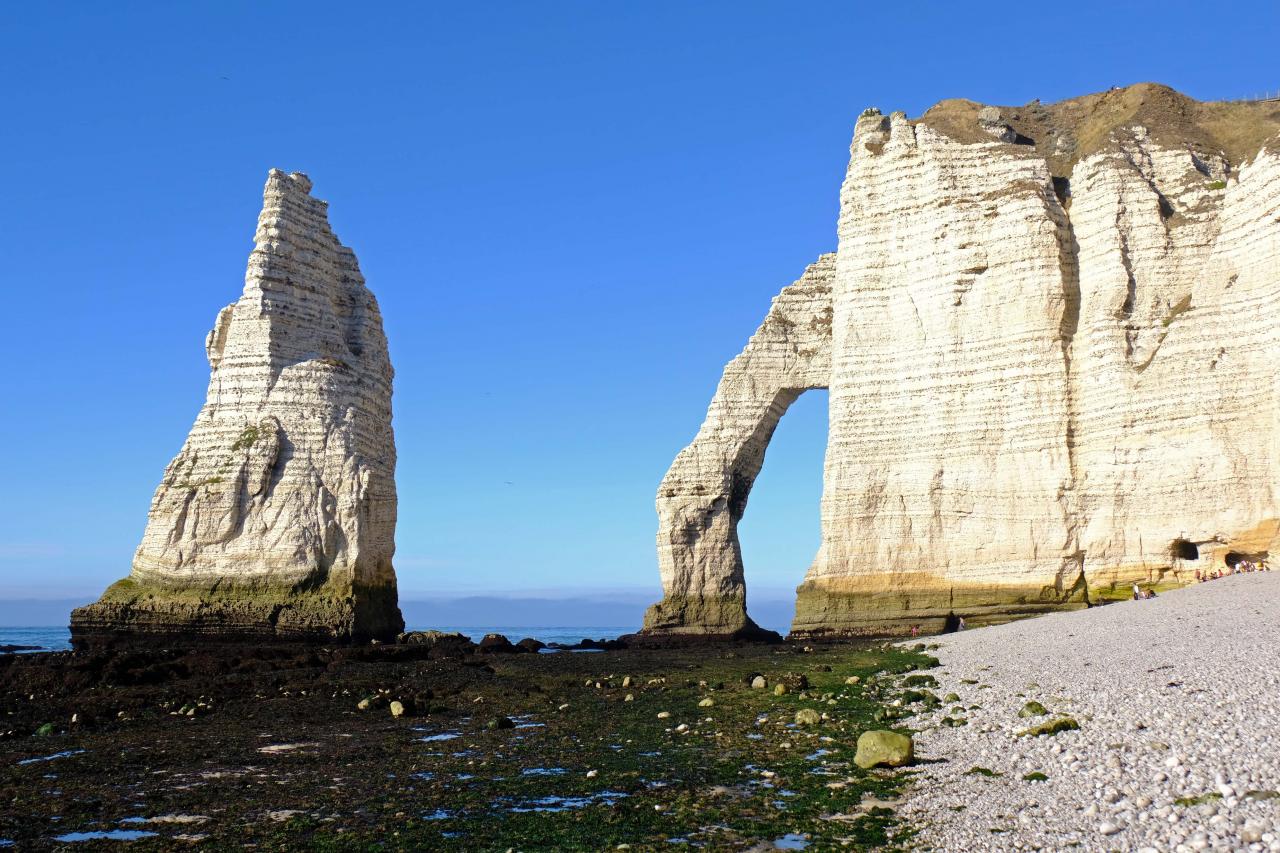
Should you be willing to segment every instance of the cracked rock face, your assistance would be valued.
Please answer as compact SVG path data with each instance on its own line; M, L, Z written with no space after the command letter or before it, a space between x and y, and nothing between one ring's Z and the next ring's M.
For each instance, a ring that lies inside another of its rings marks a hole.
M917 121L869 110L858 120L841 197L838 252L811 267L805 278L820 275L824 292L782 331L774 317L803 280L786 289L743 354L729 364L699 436L679 455L660 488L658 549L665 596L647 615L646 631L723 634L749 627L736 530L770 436L787 405L806 388L830 388L830 425L822 504L822 547L799 588L794 633L906 633L912 625L938 630L953 613L973 624L1083 604L1092 594L1136 581L1178 583L1236 560L1269 554L1280 525L1276 338L1280 325L1280 112L1268 105L1199 104L1160 86L1142 85L1053 105L998 109L946 101ZM828 324L820 336L792 332L824 312Z
M113 634L196 634L342 639L389 637L402 630L392 562L396 516L395 451L391 423L392 372L377 302L364 283L354 255L329 229L326 203L311 197L308 177L271 170L241 298L220 311L205 343L211 371L206 401L179 454L171 461L153 498L147 525L129 576L110 587L99 602L73 612L72 631L77 640Z

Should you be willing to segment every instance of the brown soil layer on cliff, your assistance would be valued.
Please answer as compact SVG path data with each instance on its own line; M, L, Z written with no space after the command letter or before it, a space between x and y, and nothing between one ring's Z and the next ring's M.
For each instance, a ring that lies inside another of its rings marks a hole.
M1075 163L1107 147L1112 131L1142 124L1156 141L1171 146L1188 146L1200 155L1222 152L1234 167L1256 156L1264 144L1280 133L1280 102L1200 102L1161 84L1143 83L1047 104L1036 102L1020 106L998 106L1001 120L1025 139L1027 150L1047 160L1054 175L1068 177ZM984 105L964 99L947 99L931 107L918 121L962 143L992 142L993 138L980 128L978 117Z
M723 646L684 650L482 654L403 646L319 647L208 644L196 649L139 648L0 657L0 840L24 849L58 848L69 833L89 833L88 850L132 837L134 849L168 849L198 839L208 848L309 849L606 849L625 842L647 850L678 838L704 847L741 849L794 834L818 847L878 845L909 837L889 809L868 803L894 797L907 777L900 771L861 771L851 762L860 730L897 726L900 674L933 662L917 651L852 645ZM756 674L789 686L785 695L749 686ZM819 725L796 726L795 713L807 707L827 716ZM410 714L396 718L387 707L394 698L410 706ZM365 697L378 697L366 711L356 706Z

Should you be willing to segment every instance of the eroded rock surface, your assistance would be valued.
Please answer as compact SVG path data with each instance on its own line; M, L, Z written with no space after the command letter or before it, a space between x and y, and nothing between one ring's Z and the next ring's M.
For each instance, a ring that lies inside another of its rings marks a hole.
M780 383L775 362L749 358L761 333L728 368L698 439L677 458L659 492L659 558L666 598L649 612L647 630L719 633L746 618L736 524L778 418L799 390L830 387L830 426L822 505L822 547L798 591L796 633L889 633L941 628L949 616L984 621L1084 604L1091 594L1135 581L1177 583L1240 558L1267 555L1280 525L1276 338L1280 331L1280 109L1274 104L1201 104L1163 87L1146 84L1051 105L991 108L965 101L944 102L914 121L869 110L858 120L842 192L834 270L827 272L829 332L812 340L803 382Z
M763 464L765 449L782 415L804 390L825 387L829 380L832 318L831 286L836 256L828 253L809 266L801 278L783 290L743 352L727 366L698 436L677 458L660 486L657 503L659 517L658 556L666 597L646 614L645 629L675 633L753 634L761 631L746 615L742 560L737 530L751 487Z
M148 523L129 576L110 587L99 602L73 612L72 629L76 639L119 633L195 633L327 638L391 637L402 630L392 562L396 516L395 451L391 423L392 372L377 302L365 285L353 252L339 242L327 224L327 203L311 197L308 177L271 170L241 299L221 310L205 343L211 370L206 402L179 454L170 463L152 501Z

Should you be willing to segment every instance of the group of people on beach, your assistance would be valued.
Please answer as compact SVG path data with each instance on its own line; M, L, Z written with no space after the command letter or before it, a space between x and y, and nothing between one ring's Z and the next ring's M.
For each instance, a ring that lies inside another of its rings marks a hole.
M1271 571L1270 567L1265 560L1254 560L1242 559L1233 563L1226 563L1225 571L1221 568L1217 568L1213 572L1196 570L1195 576L1196 582L1203 582L1220 578L1234 574L1259 572L1260 571Z
M1217 579L1235 574L1271 571L1270 567L1265 560L1241 559L1225 563L1224 567L1217 568L1212 571L1197 569L1194 576L1196 582L1204 582ZM1154 590L1142 590L1137 583L1133 583L1133 600L1151 599L1156 597Z

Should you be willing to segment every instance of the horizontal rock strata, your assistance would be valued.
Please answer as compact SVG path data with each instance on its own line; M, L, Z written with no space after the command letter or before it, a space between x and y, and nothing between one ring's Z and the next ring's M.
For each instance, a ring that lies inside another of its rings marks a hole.
M274 170L269 175L243 293L238 301L222 309L205 343L211 370L206 402L180 452L169 465L153 499L146 529L129 576L110 587L99 602L73 612L72 631L77 641L116 634L196 634L337 639L392 637L402 629L392 563L396 509L391 403L392 372L377 302L365 285L354 255L329 229L326 203L311 197L308 177Z
M699 434L678 456L659 489L657 505L660 522L657 553L666 597L645 614L646 632L751 636L761 631L745 614L745 587L737 529L751 487L762 466L767 445L782 415L804 390L826 386L830 370L832 314L831 283L835 268L834 254L819 257L796 282L783 290L744 351L727 366Z
M956 617L985 622L1078 605L1131 581L1183 583L1195 572L1269 554L1280 523L1275 446L1280 437L1275 338L1280 332L1280 110L1275 104L1200 104L1160 86L1142 85L1056 104L1008 108L945 101L917 121L869 110L857 123L841 197L838 250L828 280L830 328L793 393L813 386L830 388L830 429L824 479L821 550L799 588L794 633L906 633L914 625L937 630ZM666 598L651 610L648 630L719 633L744 618L741 556L734 531L772 431L791 396L762 411L753 393L778 387L776 365L749 359L760 333L728 369L699 437L676 459L659 492L659 558ZM710 448L751 447L746 477L737 456Z

